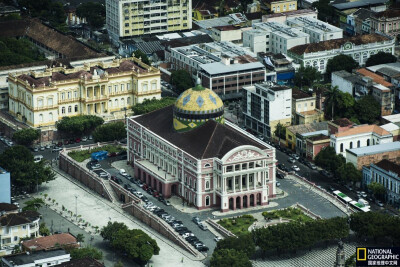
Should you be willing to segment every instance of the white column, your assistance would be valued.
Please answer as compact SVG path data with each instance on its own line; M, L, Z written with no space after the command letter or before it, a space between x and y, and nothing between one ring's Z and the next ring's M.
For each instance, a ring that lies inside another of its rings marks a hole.
M247 191L249 191L249 174L246 174L246 181Z
M234 194L236 191L236 187L235 189L236 185L235 180L236 180L235 176L232 177L233 183L232 181L233 189Z
M242 178L243 178L241 174L240 176L240 177L239 181L240 179L239 183L240 191L242 191Z

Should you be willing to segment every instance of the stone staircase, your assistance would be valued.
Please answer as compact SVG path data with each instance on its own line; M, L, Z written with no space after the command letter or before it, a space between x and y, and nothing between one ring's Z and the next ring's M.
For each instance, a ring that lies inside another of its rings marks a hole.
M119 199L118 196L110 184L109 180L103 180L103 183L106 189L109 193L112 199L112 203L118 204L119 203Z

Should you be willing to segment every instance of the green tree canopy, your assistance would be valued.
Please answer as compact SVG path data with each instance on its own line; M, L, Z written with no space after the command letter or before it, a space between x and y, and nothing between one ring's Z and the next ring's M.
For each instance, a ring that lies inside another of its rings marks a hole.
M89 246L86 247L74 248L71 249L66 247L65 249L69 252L72 259L93 258L91 259L102 260L103 256L102 252L99 250L93 247Z
M34 199L27 201L23 204L25 205L23 209L23 211L37 211L45 204L43 200L44 199L38 198L34 198Z
M353 164L349 162L340 166L337 171L338 179L339 177L342 181L356 183L354 182L359 182L362 180L362 176L361 171L357 170Z
M367 123L372 124L376 122L379 118L381 114L381 107L380 105L375 99L372 95L366 95L356 102L355 106L355 110L358 116L359 121L362 123Z
M378 53L369 57L366 62L366 66L372 66L376 65L389 63L393 63L397 61L397 57L393 55L390 53L382 52L378 52Z
M93 138L95 142L104 142L109 141L120 140L124 138L126 138L127 133L125 128L125 124L122 122L110 122L112 123L108 123L98 126L93 132Z
M57 121L56 125L57 129L70 137L80 137L85 134L87 134L94 130L98 126L103 124L104 120L100 117L93 115L80 115L72 117L63 117L62 120Z
M334 8L330 5L330 0L319 0L321 1L317 1L312 4L312 7L317 9L318 11L318 19L322 20L323 21L333 22L333 17L335 16L335 12Z
M43 222L44 223L40 223L39 230L39 234L42 236L49 236L51 234L49 229L47 228L45 223Z
M101 235L104 240L108 240L113 248L117 250L127 254L131 258L142 262L146 262L150 260L153 255L158 255L160 249L157 244L155 240L151 238L145 233L141 230L135 229L130 230L124 223L112 222L114 223L108 222L107 226L103 227L101 231Z
M372 191L375 197L381 200L383 200L386 193L386 189L382 184L375 182L373 182L368 185L368 189Z
M8 66L13 65L33 62L46 60L43 54L29 41L23 38L18 39L14 38L0 38L0 66Z
M333 173L337 174L338 169L343 165L345 164L345 159L341 154L337 155L334 148L329 146L322 149L317 155L315 159L315 163L319 166L323 168L333 172Z
M276 126L276 128L274 132L274 134L275 136L284 140L286 139L286 127L279 122Z
M100 3L92 2L85 2L87 3L82 3L77 7L76 12L77 16L81 18L86 18L88 24L94 28L99 28L103 26L105 24L106 10L104 5Z
M238 251L240 251L244 253L250 258L255 253L256 249L253 239L251 234L244 234L240 236L240 238L233 237L229 237L219 241L217 244L216 250L225 249L234 249Z
M134 56L139 59L140 57L142 61L142 62L150 66L151 64L151 63L146 54L140 50L136 50L134 53Z
M348 55L340 54L328 60L326 71L326 73L330 80L331 74L332 72L344 70L348 71L351 74L352 70L358 67L358 63L350 56Z
M13 140L19 144L27 146L31 145L35 140L39 139L40 135L40 131L36 129L30 128L25 128L27 129L23 129L16 131L13 135Z
M302 66L297 70L294 80L295 85L299 87L306 86L311 87L314 83L319 81L322 79L322 75L316 68L309 66L306 67Z
M168 97L164 97L160 99L157 99L154 98L150 100L149 99L145 99L142 103L134 105L132 109L135 115L145 114L174 104L176 100L176 98Z
M177 93L181 93L188 89L193 87L194 86L193 81L188 71L181 69L183 70L172 71L171 78L171 84L175 86Z
M19 189L22 190L26 190L30 192L34 192L37 184L39 185L45 182L47 182L55 179L55 175L51 168L45 165L45 161L41 161L37 163L34 163L33 156L27 148L23 146L18 145L7 149L0 156L0 166L2 167L11 173L11 183Z
M251 267L252 265L247 256L244 252L235 250L236 249L217 249L219 250L215 250L210 261L210 266L213 267L229 267L233 266L238 267Z
M18 4L22 9L23 13L27 14L32 17L38 17L42 19L50 22L53 27L58 27L63 24L65 24L67 17L63 6L61 2L49 0L34 0L36 1L28 0L17 0Z
M330 88L325 94L326 97L325 102L325 117L333 119L335 115L335 107L337 108L339 104L340 100L341 91L339 90L337 86L333 86L335 87L330 87Z

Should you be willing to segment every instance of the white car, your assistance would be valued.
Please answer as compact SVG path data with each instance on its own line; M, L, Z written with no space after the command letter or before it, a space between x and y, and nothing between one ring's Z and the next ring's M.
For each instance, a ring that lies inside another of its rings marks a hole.
M128 175L126 171L124 170L126 169L120 169L119 171L120 175L124 176L124 177Z
M135 195L139 198L142 198L143 196L144 195L140 192L135 192L134 195Z
M43 156L41 155L38 155L34 156L34 162L36 163L40 162L43 158Z
M218 241L222 240L222 237L218 236L215 236L214 239L214 241L218 242Z
M81 141L84 142L85 142L89 139L85 136L83 137L82 137Z
M300 169L297 165L293 165L292 168L293 170L297 172L301 170Z

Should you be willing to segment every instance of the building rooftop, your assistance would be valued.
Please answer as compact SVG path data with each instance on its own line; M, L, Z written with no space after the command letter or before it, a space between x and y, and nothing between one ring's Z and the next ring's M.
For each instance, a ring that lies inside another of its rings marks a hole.
M45 236L25 241L22 242L23 247L24 247L30 250L34 250L36 251L43 250L47 250L56 247L56 243L57 244L61 246L68 245L78 245L75 237L69 233L63 233L61 234L56 234L48 236Z
M332 123L340 127L345 127L350 126L354 124L353 122L346 118L342 118L334 120L330 123Z
M306 137L318 136L322 135L326 137L324 138L329 138L328 135L328 130L321 130L313 132L309 132L301 134L300 134L301 136Z
M0 174L8 173L8 171L7 171L1 167L0 168Z
M367 125L361 125L352 127L345 131L334 134L336 138L337 137L342 137L356 135L366 133L375 133L381 136L387 135L391 135L392 134L379 126L375 125L369 125L365 124Z
M104 267L105 265L94 259L90 258L84 258L82 259L73 259L68 262L60 263L62 264L57 265L57 267Z
M324 41L316 43L312 43L296 46L288 50L298 55L302 55L306 53L312 53L337 49L340 49L342 45L348 42L352 43L355 45L359 45L373 43L382 42L392 40L388 37L377 34L367 34L365 35L359 35L347 38L336 39Z
M232 25L228 25L226 26L217 26L212 28L219 30L220 31L225 31L240 30L240 28L236 26Z
M309 140L315 142L313 141L318 141L327 140L328 142L330 141L330 137L326 135L322 134L318 134L320 135L314 135L306 138Z
M192 22L201 28L206 29L217 27L220 26L224 26L241 24L247 22L247 20L246 16L240 13L235 13L231 14L227 15L229 16L220 17L212 19L203 20L199 21L194 21Z
M395 18L400 17L400 10L398 9L394 9L390 8L384 11L374 13L374 17L379 18Z
M225 65L224 63L220 62L216 62L212 63L204 64L200 66L202 70L210 75L222 74L225 73L238 72L246 70L258 69L262 70L266 68L264 66L262 63L258 62L254 62L242 64L237 63L235 64Z
M383 160L375 164L377 166L380 168L385 170L389 172L393 172L394 173L398 175L396 176L400 176L400 165L394 163L386 159Z
M211 158L216 157L221 158L229 151L236 147L244 145L250 145L255 146L261 149L266 149L269 147L263 145L250 137L226 124L221 124L213 120L208 121L202 125L190 131L178 133L173 129L173 105L167 107L133 118L132 119L154 133L193 156L199 159Z
M378 69L377 68L376 73L379 73L386 76L393 77L398 77L400 75L400 71L397 69L392 68L388 67L383 67Z
M362 69L357 69L359 70L355 71L363 76L366 76L372 78L374 82L382 85L386 87L390 87L394 85L393 84L389 82L388 82L381 76L370 71L365 68L360 68Z
M309 35L298 29L290 27L290 26L276 22L261 22L259 23L254 23L253 25L256 29L260 29L265 31L268 32L272 32L277 35L281 37L289 39L292 38L296 38L305 37L305 38L309 37Z
M382 64L366 67L369 70L373 72L377 72L379 70L377 69L385 68L389 68L400 72L400 62L395 62L393 63L388 63Z
M292 91L292 98L297 100L298 99L303 99L312 97L313 96L299 89L295 88L293 88Z
M276 13L265 15L262 16L262 21L265 21L270 18L280 17L282 16L289 17L304 14L314 13L317 14L317 12L309 9L300 9L298 10L291 11L280 13Z
M386 92L390 92L390 89L380 84L374 84L373 87L375 89L377 89L383 92L386 91Z
M302 134L310 132L315 132L328 129L328 123L325 121L321 122L308 124L294 125L286 128L294 134Z
M16 205L7 203L0 203L0 215L1 213L1 212L5 212L16 211L18 210L18 207Z
M388 124L381 125L380 127L384 129L389 132L395 131L400 129L400 127L396 124L392 123L388 123Z
M366 0L362 0L358 1L346 2L344 3L332 4L333 7L339 10L344 10L356 8L372 6L373 5L383 5L387 3L387 0L372 0L364 1Z
M400 150L400 142L399 141L395 142L387 143L375 145L362 147L359 148L347 149L347 151L357 156L361 156L377 154L387 152L393 151Z
M328 32L338 32L338 31L342 32L343 30L323 21L316 19L308 17L294 17L292 18L288 18L286 22L287 24L292 26L292 27L297 25L298 26L306 27L308 30L312 30L315 32L323 33Z
M45 259L60 256L69 254L63 249L57 249L55 250L50 250L46 251L44 250L31 253L25 253L17 254L13 255L3 256L5 260L18 266L35 263L33 262L38 261Z
M362 20L365 20L370 18L375 12L369 9L365 8L359 8L358 10L353 13L353 17L354 16Z
M396 123L400 122L400 114L394 114L392 115L382 116L383 119L389 122Z

